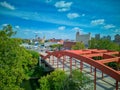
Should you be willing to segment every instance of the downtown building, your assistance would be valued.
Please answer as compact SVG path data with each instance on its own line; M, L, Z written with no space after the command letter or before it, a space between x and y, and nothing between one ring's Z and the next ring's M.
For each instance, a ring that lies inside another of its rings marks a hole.
M89 40L91 40L91 34L90 33L86 34L80 34L79 31L76 33L76 42L83 42L87 48L89 44Z

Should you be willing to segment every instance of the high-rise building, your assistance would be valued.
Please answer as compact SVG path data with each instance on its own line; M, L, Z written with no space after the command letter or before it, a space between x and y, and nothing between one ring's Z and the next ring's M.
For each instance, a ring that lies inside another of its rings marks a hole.
M111 41L111 36L109 34L106 38Z
M95 39L98 39L96 40L100 39L100 34L95 34Z
M103 36L102 39L110 40L111 42L111 36L109 35L107 36Z
M82 34L82 36L79 32L79 30L76 34L76 42L82 42L86 45L84 46L88 46L89 41L91 38L90 34L91 35L90 33L86 34Z
M115 42L119 44L120 44L120 35L118 34L117 33L114 37L114 42Z

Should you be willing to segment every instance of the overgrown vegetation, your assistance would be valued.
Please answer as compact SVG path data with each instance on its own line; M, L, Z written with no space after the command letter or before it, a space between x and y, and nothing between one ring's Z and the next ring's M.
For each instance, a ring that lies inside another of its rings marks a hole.
M93 90L93 83L91 82L89 77L88 77L84 74L83 73L76 70L72 71L72 74L71 75L67 75L64 71L59 70L55 70L55 71L50 73L49 75L45 76L44 76L40 79L39 80L40 84L40 88L37 90Z
M18 38L12 38L12 36L16 34L16 32L12 30L12 26L11 25L7 25L1 30L0 31L0 90L20 90L24 89L27 90L29 89L34 90L38 88L38 90L93 90L93 84L88 76L87 76L81 72L77 71L78 70L72 71L71 75L66 74L65 72L60 70L56 70L48 74L45 71L43 67L38 66L39 53L35 52L36 51L27 50L19 45L22 43L22 40ZM107 49L110 50L120 50L120 46L110 41L106 40L98 40L93 39L90 41L90 45L89 48ZM75 50L84 49L85 47L83 43L78 42L71 48ZM115 63L117 62L114 62L106 64L116 70L120 70L120 64ZM52 45L51 48L61 50L59 49L63 46L59 44L57 45ZM95 61L96 59L99 60L103 58L101 57L94 57ZM24 81L28 82L25 85ZM38 80L39 78L39 82L38 84Z
M100 40L92 38L89 42L89 48L92 49L104 49L111 50L120 51L120 45L117 44L109 40L105 39L98 39Z
M37 58L36 58L37 56L32 53L30 52L32 51L29 51L22 47L20 47L21 41L21 39L12 38L12 36L16 34L16 32L14 32L11 25L9 25L5 26L1 31L0 29L0 90L21 90L22 88L20 86L23 80L26 80L30 78L29 73L36 65L38 62Z
M76 44L72 46L72 49L75 50L85 49L85 47L84 43L80 42L76 42Z
M120 64L116 62L110 62L106 64L108 66L118 71L120 70Z
M95 56L97 57L92 57L92 59L97 60L102 60L104 58L101 56Z
M54 44L49 46L53 49L51 50L62 50L60 49L64 46L60 44Z
M112 50L115 51L113 50L117 51L120 51L120 45L117 44L109 40L105 39L98 39L100 40L96 39L94 39L94 38L90 40L89 44L89 48L92 49L101 49ZM116 70L120 70L120 64L119 64L115 62L110 62L106 64L108 66ZM93 57L94 60L100 60L104 58L97 56L99 57ZM119 56L117 55L112 55L115 56Z

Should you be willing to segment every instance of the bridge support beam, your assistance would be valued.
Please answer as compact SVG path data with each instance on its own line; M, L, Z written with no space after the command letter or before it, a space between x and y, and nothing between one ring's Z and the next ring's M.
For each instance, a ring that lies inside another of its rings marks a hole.
M80 70L82 73L83 67L83 61L80 61Z
M64 70L64 66L65 56L63 56L63 72Z
M57 58L57 70L59 67L58 62L59 64L59 58Z
M94 70L94 90L96 90L96 67Z
M92 73L92 66L90 66L90 73Z
M75 68L77 68L76 65L76 59L74 59L75 61Z
M54 56L52 56L52 65L54 65Z
M102 80L104 77L104 73L102 71Z
M118 81L116 79L116 90L118 90L119 86L118 85Z
M50 62L50 57L48 58L49 60L49 64Z
M72 72L72 57L70 57L70 75Z

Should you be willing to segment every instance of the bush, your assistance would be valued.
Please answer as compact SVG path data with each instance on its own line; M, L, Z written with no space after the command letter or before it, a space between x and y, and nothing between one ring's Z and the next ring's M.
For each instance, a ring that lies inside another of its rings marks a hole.
M84 74L83 73L76 70L72 71L72 74L70 75L65 74L65 72L60 70L56 70L54 71L48 75L47 76L43 76L40 80L39 78L40 87L41 88L37 90L82 90L80 89L87 90L93 90L93 83L91 83L91 81L89 77L88 77Z

